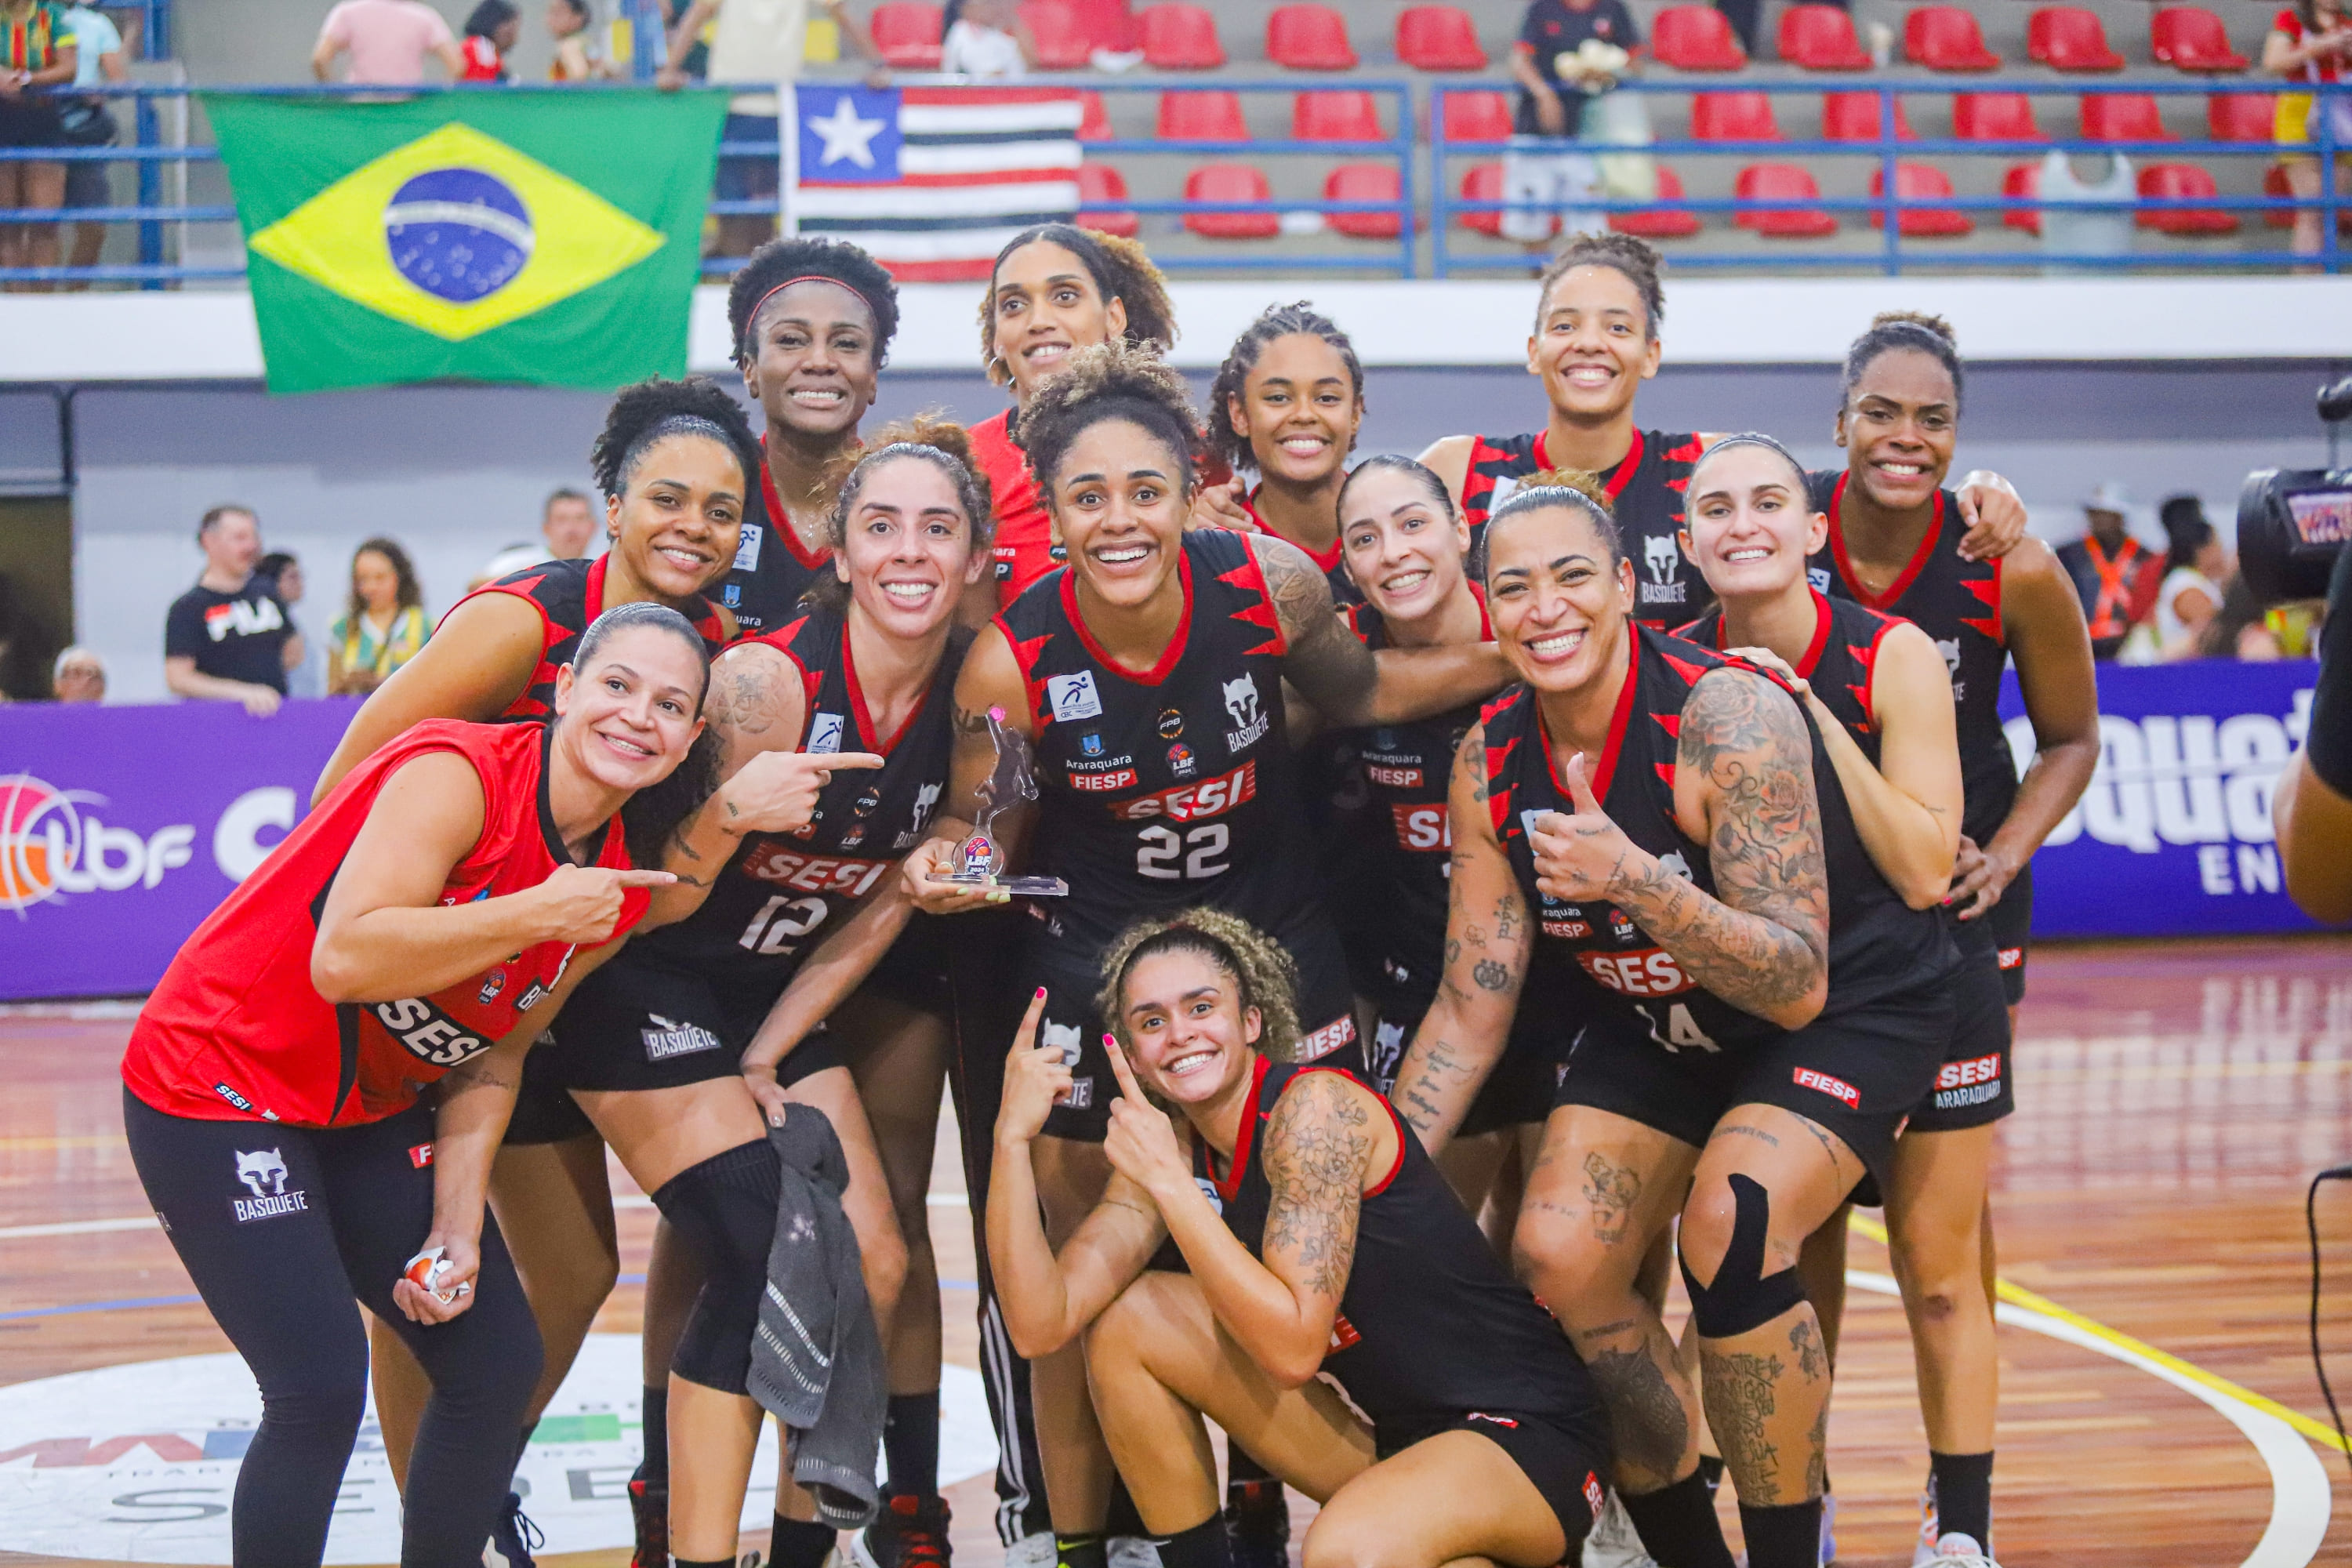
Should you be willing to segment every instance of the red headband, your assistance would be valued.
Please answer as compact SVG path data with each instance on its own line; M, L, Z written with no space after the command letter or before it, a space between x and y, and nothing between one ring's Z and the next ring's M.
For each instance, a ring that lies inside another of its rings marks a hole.
M824 281L843 289L860 300L878 318L878 313L872 301L860 291L842 279L829 275L807 274L793 277L777 284L761 296L745 318L745 331L749 332L764 307L775 295L799 283L808 281Z

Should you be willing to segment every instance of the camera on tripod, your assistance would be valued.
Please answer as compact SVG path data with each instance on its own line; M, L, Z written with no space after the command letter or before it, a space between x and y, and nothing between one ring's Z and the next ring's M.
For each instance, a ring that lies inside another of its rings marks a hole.
M2263 605L2326 597L2336 557L2352 540L2352 468L2335 467L2324 469L2265 469L2250 473L2242 489L2237 516L2240 570L2248 587ZM2318 416L2330 428L2330 459L2334 462L2337 427L2352 417L2352 375L2321 387L2317 396Z

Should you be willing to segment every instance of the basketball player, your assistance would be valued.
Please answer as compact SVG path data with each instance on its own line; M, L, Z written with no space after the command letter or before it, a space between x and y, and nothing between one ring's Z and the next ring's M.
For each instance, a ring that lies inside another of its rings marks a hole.
M1901 1121L1931 1084L1952 1020L1948 980L1959 962L1934 911L1909 910L1871 863L1816 734L1776 679L1635 624L1634 574L1590 475L1523 487L1490 518L1481 565L1494 631L1524 683L1488 705L1456 762L1446 975L1401 1072L1394 1097L1433 1146L1450 1135L1503 1047L1528 970L1547 965L1569 989L1559 1017L1580 1019L1515 1237L1529 1282L1571 1331L1615 1420L1618 1482L1644 1547L1666 1568L1729 1568L1698 1462L1696 1402L1654 1307L1635 1284L1643 1253L1680 1211L1682 1265L1700 1345L1707 1419L1738 1486L1749 1562L1757 1568L1815 1568L1830 1373L1817 1320L1794 1268L1797 1248L1865 1174L1884 1175Z
M1056 1255L1040 1221L1032 1157L1044 1127L1076 1082L1063 1051L1035 1043L1047 999L1036 996L1007 1060L988 1235L1017 1344L1034 1357L1083 1340L1103 1426L1167 1568L1223 1568L1228 1558L1204 1415L1323 1506L1304 1543L1306 1561L1430 1567L1465 1559L1538 1568L1572 1558L1601 1504L1608 1423L1588 1376L1556 1324L1497 1258L1391 1107L1345 1069L1278 1059L1276 1044L1298 1034L1290 957L1266 935L1225 911L1203 908L1130 926L1107 952L1100 1009L1117 1031L1103 1046L1119 1088L1106 1147L1117 1171L1102 1200ZM1172 1238L1186 1272L1145 1271Z
M764 416L760 480L747 496L738 553L716 595L747 635L776 629L793 618L802 593L831 574L829 534L834 497L827 486L840 478L839 458L859 447L859 424L872 404L898 319L896 287L888 273L856 245L827 238L794 237L762 244L733 279L729 290L729 321L746 394Z
M1181 376L1149 350L1114 342L1079 351L1027 400L1018 431L1070 564L1017 601L976 641L957 688L959 738L948 816L907 865L910 889L923 908L945 914L982 907L992 895L944 883L996 760L986 723L992 709L1035 744L1039 800L1030 837L1039 869L1066 878L1072 896L1032 907L1021 962L1029 984L1047 985L1046 1039L1070 1048L1076 1085L1048 1127L1041 1181L1058 1238L1097 1200L1109 1170L1100 1152L1110 1088L1094 1004L1099 953L1135 914L1212 901L1272 931L1300 959L1304 1004L1300 1059L1361 1058L1343 956L1318 900L1281 695L1286 679L1335 723L1358 726L1442 711L1500 683L1500 661L1488 647L1367 651L1334 614L1327 582L1306 554L1278 538L1184 529L1202 437ZM1049 1500L1066 1563L1096 1555L1111 1479L1076 1354L1066 1352L1033 1370Z
M479 1561L499 1510L542 1363L540 1338L495 1222L483 1217L484 1188L531 1038L593 959L583 952L628 931L671 875L636 865L658 858L693 795L664 791L698 736L708 658L695 628L671 609L640 602L600 616L553 679L547 720L497 727L430 719L376 752L339 784L183 946L135 1025L123 1065L126 1132L142 1181L200 1293L261 1384L264 1417L240 1468L232 1523L237 1563L319 1563L363 1408L368 1352L354 1299L411 1349L431 1385L407 1461L403 1563L444 1567ZM418 1096L446 1075L436 1109Z
M1421 456L1444 480L1475 537L1512 489L1540 469L1580 468L1598 474L1636 568L1637 618L1655 631L1684 623L1706 610L1704 581L1678 546L1689 467L1711 438L1704 434L1643 430L1635 424L1634 400L1642 383L1655 376L1662 356L1663 292L1659 253L1639 238L1615 234L1578 235L1563 247L1538 279L1538 305L1526 365L1543 384L1551 409L1543 430L1513 436L1457 436L1442 438ZM1962 546L1972 557L1993 558L2014 545L2026 531L2025 510L2004 479L1979 471L1962 482L1962 515L1970 530Z

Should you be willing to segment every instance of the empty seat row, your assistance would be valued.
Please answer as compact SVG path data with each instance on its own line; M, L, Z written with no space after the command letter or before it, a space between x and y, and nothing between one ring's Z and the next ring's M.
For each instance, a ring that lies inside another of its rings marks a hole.
M1115 167L1090 161L1080 167L1081 208L1079 222L1102 232L1131 237L1140 230L1138 215L1117 207L1129 197L1125 178ZM1271 186L1263 172L1253 165L1223 163L1196 167L1187 174L1184 200L1205 203L1249 203L1272 201ZM1388 164L1349 164L1331 171L1326 177L1322 199L1334 202L1398 202L1402 186L1398 170ZM1206 237L1226 239L1270 238L1280 233L1280 216L1274 212L1188 213L1182 221L1187 230ZM1393 240L1402 235L1401 215L1391 212L1329 213L1324 221L1331 230L1354 237Z
M1659 61L1684 71L1738 71L1749 63L1724 15L1707 5L1679 5L1659 11L1653 24L1653 50ZM1937 71L1975 72L1995 70L2004 62L1987 47L1974 14L1957 5L1922 5L1908 12L1903 32L1906 60ZM1874 65L1845 8L1824 4L1799 4L1782 13L1777 46L1781 59L1813 70L1864 70ZM2100 72L2122 69L2126 60L2110 47L2097 14L2076 6L2048 6L2036 10L2029 19L2028 49L2031 59L2059 70ZM2151 51L2155 59L2187 72L2243 71L2250 62L2232 48L2220 16L2200 6L2168 6L2154 11L2151 21Z
M1765 91L1698 92L1692 97L1690 134L1696 140L1738 142L1785 140ZM2050 141L2039 124L2028 94L2010 92L1957 93L1952 96L1953 137L1968 142ZM2083 138L2112 142L2180 141L2165 126L2154 94L2095 93L2080 96L2078 111ZM2268 93L2211 93L2207 98L2207 128L2212 141L2267 142L2273 139L2275 98ZM1510 102L1502 92L1457 92L1444 97L1444 139L1450 142L1501 141L1511 135ZM1822 138L1832 141L1874 142L1880 137L1880 96L1867 90L1823 93ZM1916 139L1898 97L1894 134L1900 140Z

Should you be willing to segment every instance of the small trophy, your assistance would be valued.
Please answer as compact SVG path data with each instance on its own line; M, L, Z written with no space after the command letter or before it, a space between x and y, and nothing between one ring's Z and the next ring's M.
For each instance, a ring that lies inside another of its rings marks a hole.
M998 818L1015 806L1037 799L1030 747L1025 738L1004 724L1004 709L992 705L987 715L991 738L997 755L996 766L980 792L983 801L972 831L958 847L955 870L935 880L999 889L1022 896L1067 896L1067 882L1051 876L1003 876L1004 855L993 828Z

